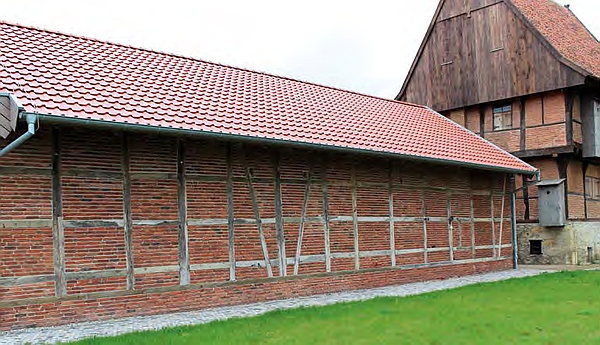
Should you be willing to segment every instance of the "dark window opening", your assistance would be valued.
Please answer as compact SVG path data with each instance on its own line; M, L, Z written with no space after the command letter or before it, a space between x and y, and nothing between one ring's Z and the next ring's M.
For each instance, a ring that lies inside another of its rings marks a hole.
M530 240L530 254L533 255L542 255L542 240Z
M512 118L512 106L509 104L500 106L493 107L493 130L495 131L497 130L510 129L513 127Z

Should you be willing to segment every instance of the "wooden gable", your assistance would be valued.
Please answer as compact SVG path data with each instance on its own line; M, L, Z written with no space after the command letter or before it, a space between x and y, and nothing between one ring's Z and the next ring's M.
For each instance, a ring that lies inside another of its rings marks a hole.
M11 96L4 94L0 94L0 137L4 139L13 131L16 129L17 119L19 110L17 104Z
M441 0L427 33L400 93L395 99L426 105L438 111L444 111L484 103L583 84L585 80L585 74L575 66L566 62L555 50L508 0Z

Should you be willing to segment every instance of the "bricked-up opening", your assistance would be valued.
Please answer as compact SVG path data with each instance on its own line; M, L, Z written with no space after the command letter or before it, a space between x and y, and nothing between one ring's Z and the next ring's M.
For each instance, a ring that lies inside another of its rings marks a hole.
M530 254L533 255L542 255L542 240L530 240Z

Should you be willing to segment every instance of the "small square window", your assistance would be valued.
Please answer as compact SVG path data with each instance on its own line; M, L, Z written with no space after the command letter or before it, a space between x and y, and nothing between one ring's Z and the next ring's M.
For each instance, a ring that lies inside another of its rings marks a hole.
M600 199L600 179L598 178L586 176L585 179L585 194L586 198L591 199Z
M542 249L542 240L530 240L530 255L541 255L543 254Z
M512 106L509 104L505 105L499 106L493 108L493 130L499 130L508 129L512 128Z

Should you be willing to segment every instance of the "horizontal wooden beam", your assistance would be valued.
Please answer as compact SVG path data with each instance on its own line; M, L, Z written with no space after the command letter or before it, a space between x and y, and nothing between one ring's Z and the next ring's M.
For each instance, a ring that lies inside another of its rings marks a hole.
M124 219L109 219L107 220L64 220L64 228L91 228L114 227L124 227ZM0 220L0 229L47 228L52 227L52 219L26 219L22 220L16 219L14 220ZM448 217L393 217L393 222L398 223L413 223L426 221L432 223L448 223ZM215 218L213 219L188 219L188 225L197 226L207 226L228 225L228 218ZM151 226L172 225L174 226L180 223L176 220L135 220L132 225L139 226ZM358 223L389 223L390 217L363 216L355 218ZM330 216L329 221L339 223L352 223L354 220L352 216ZM246 218L235 218L234 225L257 225L256 219ZM298 224L302 221L301 217L283 217L283 224ZM303 223L323 223L325 218L317 216L318 217L306 217ZM276 224L276 218L261 218L261 224ZM473 222L478 223L492 222L492 218L473 218ZM470 223L472 219L464 217L456 217L452 220L465 223ZM498 222L502 219L497 217L493 220Z
M122 172L112 171L101 171L90 169L68 169L60 172L64 177L101 178L117 180L122 180ZM462 195L471 193L469 189L457 188L438 187L421 184L411 185L394 183L392 187L394 191L401 190L423 190L445 192L449 191L453 193ZM51 168L23 167L0 167L0 175L40 175L51 176ZM130 172L130 180L168 180L177 181L177 173L143 172ZM190 174L186 176L186 180L198 182L221 182L226 183L228 177L217 175L196 175ZM389 187L389 183L365 182L356 181L356 188L378 188L387 190ZM281 185L305 185L307 181L304 179L281 178ZM337 187L342 186L352 188L352 181L330 179L327 185ZM251 177L252 182L256 184L273 184L273 178L265 178ZM232 177L233 183L247 183L246 177ZM489 191L481 190L475 190L471 194L489 196ZM322 179L316 178L311 178L309 183L316 184L320 184ZM501 196L501 193L494 193L494 195ZM528 153L537 151L527 151Z
M62 177L72 177L101 179L120 180L122 179L122 172L110 171L95 170L89 169L66 169L61 171Z
M32 175L51 176L52 172L51 167L45 168L28 167L12 166L0 166L0 175L6 176L11 175Z
M144 267L135 267L134 269L134 273L135 275L142 274L153 274L160 273L179 272L179 265L168 265L170 266L166 266Z
M536 157L543 156L550 156L556 154L567 153L571 153L575 152L575 146L571 145L566 145L568 146L563 146L557 147L522 151L512 152L513 155L520 158Z
M149 293L161 293L211 288L252 284L260 284L283 281L295 281L303 279L322 277L334 277L355 274L356 270L349 270L326 273L317 273L297 275L289 275L285 277L262 278L234 281L213 282L209 283L195 284L184 286L179 285L135 290L122 290L72 294L61 297L36 297L9 301L5 300L0 301L0 308L8 308L38 304L54 303L58 302L78 300L90 300L102 298L109 298L148 294ZM367 269L361 269L360 271L365 273L382 272L422 268L427 268L489 262L500 261L511 259L511 255L499 258L485 258L449 261L445 261L425 264L413 264L390 267Z
M109 270L99 270L80 272L67 272L65 276L67 281L74 280L122 277L127 276L127 269L113 269ZM10 287L27 285L45 282L50 282L54 280L54 274L46 274L44 275L18 276L12 277L0 277L0 287ZM179 272L179 265L168 265L166 266L140 267L134 267L134 275L148 274L169 273L174 273ZM230 262L222 262L218 263L212 263L194 264L190 265L190 271L225 270L230 268ZM235 264L237 268L264 267L265 263L264 259L251 260L237 261ZM390 250L378 250L374 251L363 251L359 252L359 258L383 257L387 257L391 254ZM306 255L300 256L300 263L322 263L326 261L325 254L318 254L316 255ZM331 259L354 259L356 253L352 252L332 252L330 255ZM399 249L394 251L397 256L424 253L426 249L420 248L412 249ZM448 247L439 247L437 248L428 248L427 253L438 252L446 252L451 249ZM498 248L491 245L475 246L475 250L490 249ZM457 247L453 247L455 252L467 251L471 251L471 247ZM270 261L273 268L280 265L279 259L271 259ZM288 257L286 260L287 265L293 265L295 261L295 257ZM512 248L512 244L503 244L501 248Z

